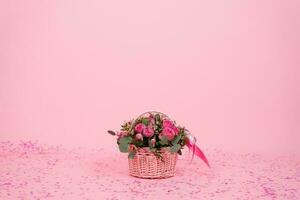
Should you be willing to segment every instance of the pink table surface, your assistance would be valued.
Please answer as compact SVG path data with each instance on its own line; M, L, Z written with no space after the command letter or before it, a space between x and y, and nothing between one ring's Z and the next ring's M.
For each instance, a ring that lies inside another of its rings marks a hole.
M176 174L173 178L155 180L141 179L128 176L127 156L110 149L102 149L82 148L68 149L61 146L53 147L30 142L13 143L8 141L0 142L0 200L55 199L68 199L72 200L81 199L86 200L101 199L170 199L174 200L179 199L294 199L300 199L300 163L298 158L292 155L284 156L268 157L255 154L242 154L223 152L222 150L208 149L206 153L212 165L210 170L196 158L190 165L186 155L179 157Z

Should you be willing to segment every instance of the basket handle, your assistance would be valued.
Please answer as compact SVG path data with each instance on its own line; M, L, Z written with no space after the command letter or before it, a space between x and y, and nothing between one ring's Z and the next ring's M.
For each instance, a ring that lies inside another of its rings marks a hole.
M140 118L141 117L146 114L155 114L153 115L158 114L167 118L169 119L171 118L167 115L161 112L155 111L148 111L146 112L145 112L139 115L136 119Z
M155 111L146 111L148 112L141 113L138 117L133 120L135 121L137 119L141 118L143 115L148 114L154 114L152 115L159 114L161 116L165 117L165 118L169 119L171 118L167 115L161 112ZM134 124L133 122L131 125L131 130L133 128Z

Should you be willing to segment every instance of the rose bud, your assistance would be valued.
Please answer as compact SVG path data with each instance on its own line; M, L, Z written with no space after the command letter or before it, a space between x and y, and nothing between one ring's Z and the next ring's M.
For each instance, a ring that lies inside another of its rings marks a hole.
M135 136L137 140L143 140L143 135L141 133L137 133L139 134L135 134L137 135Z
M156 141L153 137L153 139L150 140L152 141L150 141L152 146L155 146Z

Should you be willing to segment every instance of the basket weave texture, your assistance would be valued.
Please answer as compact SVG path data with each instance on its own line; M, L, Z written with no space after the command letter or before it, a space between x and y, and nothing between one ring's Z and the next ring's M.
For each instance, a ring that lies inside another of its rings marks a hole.
M128 159L129 163L129 174L132 176L142 178L147 178L151 179L160 178L166 178L174 176L176 163L178 158L178 157L177 153L173 153L169 152L168 147L161 148L160 153L161 151L162 159L158 158L155 154L150 151L149 148L145 147L146 148L138 148L137 152L134 157L133 159Z

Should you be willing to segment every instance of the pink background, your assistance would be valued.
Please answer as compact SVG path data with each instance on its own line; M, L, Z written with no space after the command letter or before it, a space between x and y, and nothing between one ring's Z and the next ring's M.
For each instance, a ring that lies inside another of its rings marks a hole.
M299 152L300 109L299 72L299 30L300 5L299 1L254 1L250 0L238 1L229 0L209 1L122 1L72 0L51 1L29 0L25 1L1 0L0 9L0 139L22 140L37 139L43 143L60 144L75 146L100 146L111 147L116 141L106 133L106 129L117 129L124 120L136 117L139 113L150 110L157 110L167 113L179 123L185 125L196 135L201 146L205 148L220 147L230 150L268 152Z

